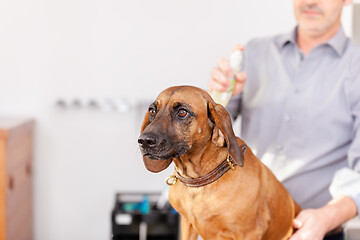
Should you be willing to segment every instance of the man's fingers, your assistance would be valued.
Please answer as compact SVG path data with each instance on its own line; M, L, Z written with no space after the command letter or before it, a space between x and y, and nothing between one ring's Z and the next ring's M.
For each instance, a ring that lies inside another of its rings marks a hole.
M209 83L209 84L213 86L215 90L220 90L224 89L225 90L230 86L230 82L226 76L225 76L223 72L217 68L214 68L211 72L211 77ZM217 87L220 86L221 86L221 88Z
M301 228L303 224L302 221L298 220L299 219L294 219L293 222L293 226L296 230L297 229Z
M222 57L220 57L217 62L217 67L212 70L211 72L211 76L209 82L209 91L214 90L221 91L221 92L225 91L230 87L231 83L229 79L232 79L234 76L233 70L231 68L230 64L228 60ZM242 90L246 81L247 77L246 73L242 72L235 74L235 76L236 84L233 92L233 96L239 94ZM233 49L236 50L243 50L243 46L239 45L238 45Z
M244 72L240 72L235 75L235 79L237 83L245 83L245 82L247 79L247 74Z
M304 234L300 231L298 231L290 237L289 240L303 240L307 238L304 238ZM300 229L303 225L302 221L298 220L299 219L294 219L293 222L293 227L296 229Z
M247 79L247 74L244 72L239 72L239 73L235 75L236 85L235 83L235 88L233 94L233 95L237 95L242 92L243 89Z
M226 85L224 85L216 81L212 78L210 78L209 83L209 89L208 87L209 91L210 91L214 90L222 92L227 90L228 86Z
M233 72L229 63L229 61L222 57L220 57L217 62L218 68L225 76L225 77L230 78L233 76Z

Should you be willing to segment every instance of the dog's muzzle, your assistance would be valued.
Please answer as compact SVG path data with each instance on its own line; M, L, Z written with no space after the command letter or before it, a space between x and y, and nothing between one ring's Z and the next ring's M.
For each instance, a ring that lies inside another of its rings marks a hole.
M165 160L177 156L177 152L172 141L164 135L163 134L147 133L142 133L138 139L138 141L142 155L147 157L151 159L161 160Z

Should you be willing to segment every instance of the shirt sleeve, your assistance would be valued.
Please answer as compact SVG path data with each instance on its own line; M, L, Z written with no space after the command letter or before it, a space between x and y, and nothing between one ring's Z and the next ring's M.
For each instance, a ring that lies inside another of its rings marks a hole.
M359 217L360 215L360 69L360 56L353 65L353 72L356 68L357 71L352 73L352 79L347 92L350 110L353 118L353 129L352 142L347 154L348 162L348 167L340 169L336 172L332 182L330 186L330 192L333 197L337 197L343 195L349 196L353 199L357 206Z

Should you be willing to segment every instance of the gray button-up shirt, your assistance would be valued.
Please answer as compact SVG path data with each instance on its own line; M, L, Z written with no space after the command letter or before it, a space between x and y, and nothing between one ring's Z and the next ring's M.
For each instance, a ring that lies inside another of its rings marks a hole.
M304 56L297 46L295 39L296 29L291 33L268 38L256 39L249 42L245 48L243 66L243 70L247 72L248 78L242 94L232 98L227 108L230 113L235 119L241 113L241 137L253 149L255 153L274 173L298 203L304 208L317 208L323 206L333 197L341 195L348 195L354 199L360 212L360 48L345 36L341 27L335 37L312 50L308 55Z

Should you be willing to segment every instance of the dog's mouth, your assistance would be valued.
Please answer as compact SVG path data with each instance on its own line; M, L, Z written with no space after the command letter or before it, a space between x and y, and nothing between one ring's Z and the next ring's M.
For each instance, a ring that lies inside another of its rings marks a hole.
M186 152L186 149L182 147L177 150L174 151L173 149L169 150L165 150L159 151L160 150L147 149L141 148L141 151L143 156L153 160L167 160L175 158L178 158Z
M155 173L163 170L167 168L171 163L174 158L178 157L186 152L185 148L179 148L178 147L176 151L170 149L165 151L163 148L162 152L155 148L156 149L150 148L144 148L140 147L143 156L143 160L146 168L150 171Z

